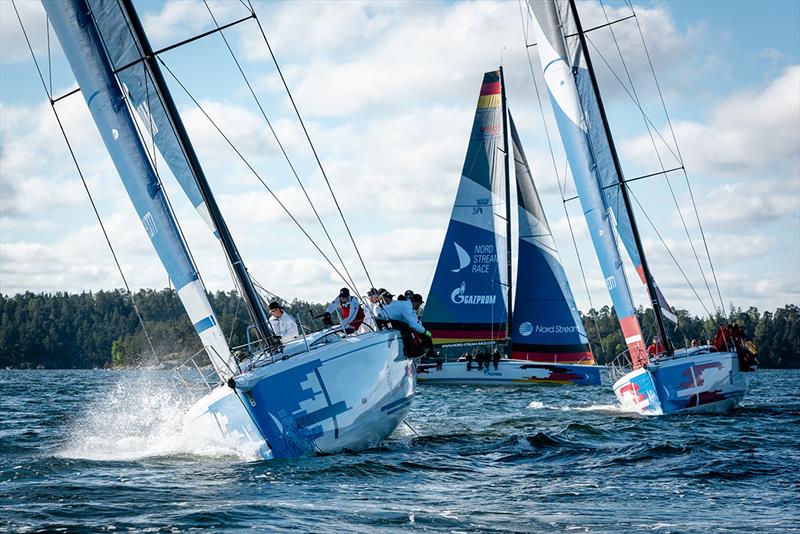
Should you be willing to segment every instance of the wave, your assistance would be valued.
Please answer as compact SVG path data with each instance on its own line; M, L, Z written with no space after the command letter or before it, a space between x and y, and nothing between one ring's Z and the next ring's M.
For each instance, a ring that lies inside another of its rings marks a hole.
M142 370L121 376L116 383L109 383L106 392L102 387L71 424L66 443L55 455L63 458L105 461L130 461L156 457L195 456L208 457L232 457L240 460L251 461L260 459L258 444L224 436L215 425L188 424L183 417L194 400L185 390L179 389L162 374Z

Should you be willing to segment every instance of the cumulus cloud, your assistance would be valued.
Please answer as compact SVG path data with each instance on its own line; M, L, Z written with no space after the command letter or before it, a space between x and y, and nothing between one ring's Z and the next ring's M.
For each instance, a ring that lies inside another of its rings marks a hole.
M673 126L687 166L692 171L711 177L758 176L781 174L796 176L800 171L800 93L800 66L795 65L785 70L782 75L760 90L749 90L738 93L724 100L711 111L708 121L704 123L695 121L675 121ZM653 147L648 135L623 143L623 147L631 158L645 165L653 160ZM663 139L671 139L670 132L666 130L662 132ZM659 151L666 153L662 144L658 143Z

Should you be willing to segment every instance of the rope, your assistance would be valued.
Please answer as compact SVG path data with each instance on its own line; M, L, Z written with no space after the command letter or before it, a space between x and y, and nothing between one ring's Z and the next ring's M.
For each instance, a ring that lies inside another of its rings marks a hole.
M286 151L264 110L261 103L254 90L223 32L220 28L219 24L206 0L203 0L206 7L219 33L248 88L279 148L291 170L307 201L318 221L341 265L344 272L350 281L349 286L358 294L354 280L340 254L310 197Z
M16 1L12 0L12 4L34 63L38 73L52 110L76 168L95 215L123 282L137 318L156 362L160 363L159 359L144 323L143 319L111 241L77 159L54 104L51 93L48 88L34 53L16 5ZM50 51L48 46L48 63L50 63Z
M337 275L343 280L346 285L349 284L347 280L336 267L299 222L282 202L250 163L231 141L227 135L223 132L217 124L166 64L160 57L159 61L176 82L203 114L211 124L223 138L242 161L250 170L266 189L291 220L305 236L328 263Z
M293 108L297 116L316 161L333 199L348 234L370 284L370 286L374 286L366 266L345 218L345 217L331 186L330 182L324 169L302 118L277 60L267 38L259 18L255 15L255 19L271 57L288 95ZM254 15L255 11L252 5L251 0L247 0Z

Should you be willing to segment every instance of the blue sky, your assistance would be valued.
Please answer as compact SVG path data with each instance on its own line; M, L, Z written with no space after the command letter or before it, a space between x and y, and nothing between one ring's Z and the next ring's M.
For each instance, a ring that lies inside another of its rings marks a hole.
M255 4L375 284L395 289L427 290L443 239L462 166L482 74L504 61L510 103L579 307L589 308L553 167L563 181L564 156L556 143L554 166L546 143L545 125L558 140L549 107L542 125L525 47L524 17L517 2L304 2ZM800 2L760 2L634 2L691 182L725 304L771 308L800 301ZM47 101L9 1L0 4L0 293L116 288L122 285ZM327 301L342 283L178 87L172 89L217 197L251 272L264 286L285 297ZM218 35L164 55L164 59L326 251L331 250ZM80 95L59 102L58 110L131 286L164 287L167 281L106 154ZM368 286L255 25L250 22L226 33L321 214L363 290ZM699 302L650 227L639 217L652 269L670 301L697 314L713 307L664 179L637 182L632 187L701 298ZM660 169L639 112L603 61L594 58L627 177ZM618 74L624 72L612 40L619 40L646 113L671 144L671 138L633 20L591 34L593 44ZM202 2L137 2L156 49L212 27ZM209 289L232 287L217 244L167 177L165 183ZM577 203L568 206L594 306L609 303ZM17 4L41 64L47 65L47 32L40 4L23 0ZM579 3L586 28L603 22L603 6L612 20L630 13L623 3ZM74 80L51 33L52 84L57 95L74 87ZM682 173L670 177L691 236L699 237ZM244 14L236 2L209 4L220 21L231 21ZM673 165L666 144L656 144L667 168ZM533 71L541 83L535 47L530 49Z

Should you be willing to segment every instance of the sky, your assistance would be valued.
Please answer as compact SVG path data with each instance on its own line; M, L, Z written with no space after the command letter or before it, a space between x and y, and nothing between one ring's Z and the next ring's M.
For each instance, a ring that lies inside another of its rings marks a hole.
M574 190L546 95L536 98L543 85L527 12L518 2L302 1L255 3L256 10L370 275L368 281L256 24L251 20L224 32L319 215L363 294L371 285L426 293L440 252L461 171L483 73L504 65L509 103L579 309L610 304L577 201L562 203L559 183L568 199ZM590 49L627 179L683 165L687 170L631 183L640 228L653 274L672 305L703 316L722 304L765 309L800 303L800 1L632 2L637 17L589 33ZM344 283L265 189L262 179L334 263L339 262L219 34L164 53L162 59L201 107L167 74L172 92L218 202L251 274L260 284L286 299L330 300ZM123 282L51 108L10 0L0 0L0 293L80 291L123 287ZM164 288L169 282L127 197L80 94L60 100L55 107L130 288ZM208 290L233 288L219 246L161 164L162 179ZM202 1L135 2L155 50L214 27ZM57 97L77 87L39 3L23 0L16 4L48 88ZM625 3L578 2L585 29L631 15ZM208 2L220 25L248 15L238 2ZM229 137L248 163L237 157L205 114ZM643 289L635 285L636 302L647 303Z

